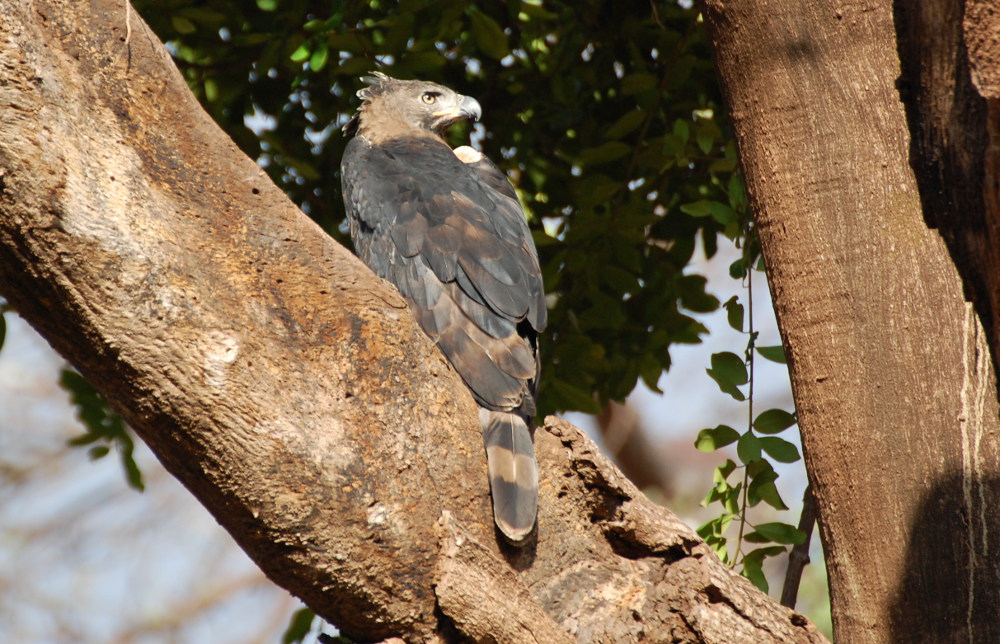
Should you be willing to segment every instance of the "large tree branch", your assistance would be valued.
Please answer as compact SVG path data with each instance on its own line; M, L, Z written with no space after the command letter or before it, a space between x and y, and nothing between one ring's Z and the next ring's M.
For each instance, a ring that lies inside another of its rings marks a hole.
M0 292L112 402L170 470L193 492L269 576L355 637L523 642L664 640L785 642L821 640L805 618L778 606L725 568L683 522L646 500L575 428L551 418L536 436L542 479L537 541L520 550L501 545L493 529L483 449L474 403L454 373L412 320L401 298L299 212L202 112L152 32L117 1L2 1L0 9Z
M982 320L963 298L963 282L943 240L927 223L953 214L923 209L910 162L910 139L896 84L900 68L891 2L868 2L839 4L804 0L768 4L751 0L706 0L704 13L713 40L763 249L777 315L788 357L807 467L817 504L829 573L835 637L846 642L1000 641L1000 621L992 608L1000 598L1000 570L990 558L988 545L1000 528L1000 449L996 381ZM900 51L924 48L925 41L916 39L900 44ZM985 132L948 133L954 141L983 136ZM943 153L933 146L913 153L919 156ZM938 13L926 28L941 31Z

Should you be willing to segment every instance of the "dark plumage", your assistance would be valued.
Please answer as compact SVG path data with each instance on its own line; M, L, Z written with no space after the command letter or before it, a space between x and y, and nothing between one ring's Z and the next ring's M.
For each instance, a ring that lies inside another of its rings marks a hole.
M359 256L374 272L395 284L407 301L424 331L431 337L466 383L480 408L497 527L511 542L521 541L532 531L536 517L538 481L531 434L538 366L537 337L546 325L546 310L537 253L515 193L504 173L472 148L451 149L441 136L445 129L459 120L480 117L478 102L430 82L396 80L379 73L363 79L369 86L357 92L363 103L344 131L356 133L348 144L342 162L343 193L354 244Z

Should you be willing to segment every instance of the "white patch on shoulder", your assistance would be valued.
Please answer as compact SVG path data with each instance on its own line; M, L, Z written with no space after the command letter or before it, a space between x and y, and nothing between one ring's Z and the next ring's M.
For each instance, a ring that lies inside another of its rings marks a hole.
M453 150L454 154L464 163L469 164L476 163L482 160L484 156L482 153L469 146L461 146Z

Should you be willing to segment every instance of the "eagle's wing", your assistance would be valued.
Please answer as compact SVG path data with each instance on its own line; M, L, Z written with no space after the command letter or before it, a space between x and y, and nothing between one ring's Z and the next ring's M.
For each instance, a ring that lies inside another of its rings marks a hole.
M347 146L342 167L344 192L357 253L376 273L394 283L411 304L425 332L437 342L483 407L495 410L515 410L523 405L533 407L529 389L536 376L535 337L545 326L546 318L541 273L525 219L515 196L493 189L479 168L462 163L446 145L428 138L402 139L375 147L356 136ZM530 416L534 409L523 409Z
M469 167L475 170L480 179L488 186L497 192L517 202L517 196L513 186L499 167L477 150L468 146L461 146L453 150L456 157Z
M409 303L423 329L436 343L466 383L482 409L480 415L486 443L497 524L508 537L518 541L532 530L537 504L537 476L529 425L535 410L533 394L537 371L537 335L547 323L540 268L524 215L506 177L491 163L463 163L447 145L428 137L401 138L375 147L358 135L348 144L342 163L343 191L357 254L379 275L394 283Z

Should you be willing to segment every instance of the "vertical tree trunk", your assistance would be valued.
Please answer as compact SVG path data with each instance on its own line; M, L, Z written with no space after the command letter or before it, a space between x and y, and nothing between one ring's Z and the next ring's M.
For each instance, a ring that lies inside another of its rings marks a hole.
M807 465L820 513L821 533L828 561L835 637L844 642L1000 641L1000 570L986 548L1000 528L1000 458L995 374L983 325L972 306L965 301L962 280L942 237L927 224L949 213L924 211L910 159L910 143L904 109L895 85L900 70L892 8L888 2L833 4L811 0L709 2L705 8L766 260L777 315L788 355ZM913 151L918 160L940 148L917 146Z

